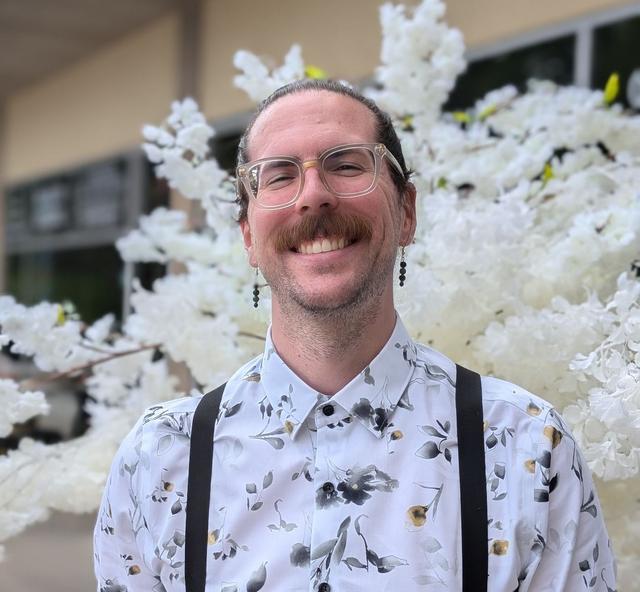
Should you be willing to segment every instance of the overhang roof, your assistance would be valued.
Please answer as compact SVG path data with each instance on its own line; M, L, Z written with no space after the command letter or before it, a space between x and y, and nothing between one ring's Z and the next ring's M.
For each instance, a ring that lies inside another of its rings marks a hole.
M0 0L0 100L26 85L40 79L96 50L101 46L154 19L178 4L178 0Z

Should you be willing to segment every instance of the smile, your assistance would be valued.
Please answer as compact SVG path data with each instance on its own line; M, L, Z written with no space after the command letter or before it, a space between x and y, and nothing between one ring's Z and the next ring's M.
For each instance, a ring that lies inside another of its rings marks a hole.
M302 242L294 251L303 254L314 254L340 250L352 244L354 241L349 241L344 238L318 238L314 240Z

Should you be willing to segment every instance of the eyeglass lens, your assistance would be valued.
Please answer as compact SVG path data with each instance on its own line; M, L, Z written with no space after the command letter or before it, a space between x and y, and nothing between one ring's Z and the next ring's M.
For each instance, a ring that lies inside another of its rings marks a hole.
M360 195L369 191L375 182L376 172L375 156L371 149L363 147L347 147L329 153L321 161L321 173L328 189L338 196L347 197ZM253 166L247 171L250 188L257 201L268 207L286 204L295 199L303 183L303 168L297 161L281 159L269 159Z

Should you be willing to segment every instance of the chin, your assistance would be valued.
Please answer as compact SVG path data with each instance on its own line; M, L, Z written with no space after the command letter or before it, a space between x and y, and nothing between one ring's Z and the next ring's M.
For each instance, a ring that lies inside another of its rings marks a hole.
M380 299L381 295L373 291L369 285L353 287L343 288L330 291L326 290L322 292L303 293L293 290L288 295L290 300L301 309L311 314L319 316L324 315L333 315L337 313L348 313L358 311L361 307L376 301Z

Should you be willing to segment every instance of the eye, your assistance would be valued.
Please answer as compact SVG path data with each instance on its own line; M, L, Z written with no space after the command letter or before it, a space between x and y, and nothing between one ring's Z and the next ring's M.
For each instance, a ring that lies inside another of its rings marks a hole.
M293 181L295 177L290 174L281 173L270 177L264 181L263 185L267 187L271 187L285 184Z
M343 162L334 168L334 172L360 172L364 170L360 164L349 162Z
M346 150L342 150L329 155L323 163L325 172L329 174L348 177L357 176L374 170L374 160L372 154L367 149L351 148Z
M269 189L274 190L288 185L297 180L298 176L298 172L296 167L290 163L286 162L277 162L265 164L260 172L260 187L264 189Z

